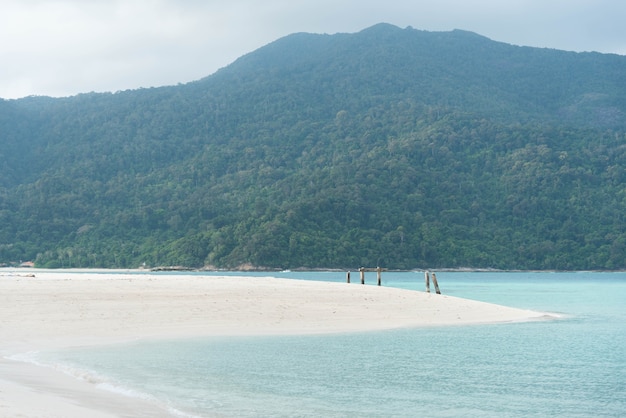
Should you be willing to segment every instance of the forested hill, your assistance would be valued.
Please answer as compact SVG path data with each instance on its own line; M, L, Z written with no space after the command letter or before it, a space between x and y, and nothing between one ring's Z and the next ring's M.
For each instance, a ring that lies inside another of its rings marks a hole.
M0 102L0 264L32 260L40 267L125 267L175 265L233 268L243 265L274 268L323 267L352 268L377 266L400 269L454 267L521 269L626 269L626 56L580 53L506 45L469 32L427 32L381 24L354 34L320 35L299 33L282 38L241 58L205 79L182 85L105 94L90 93L67 98L32 97Z

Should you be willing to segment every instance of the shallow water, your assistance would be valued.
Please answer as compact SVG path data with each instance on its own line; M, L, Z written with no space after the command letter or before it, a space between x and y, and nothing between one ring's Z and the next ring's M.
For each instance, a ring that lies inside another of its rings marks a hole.
M508 324L397 330L380 332L317 336L249 337L209 338L169 341L149 341L106 347L68 350L39 354L39 361L52 363L97 382L103 388L166 402L173 410L197 416L254 417L260 416L295 417L411 417L415 416L436 417L532 417L555 416L582 417L616 417L626 415L626 273L447 273L437 274L443 294L566 315L562 320ZM424 290L423 273L383 273L383 285ZM345 281L345 273L287 273L273 273L279 277L336 281ZM374 273L365 279L374 284Z

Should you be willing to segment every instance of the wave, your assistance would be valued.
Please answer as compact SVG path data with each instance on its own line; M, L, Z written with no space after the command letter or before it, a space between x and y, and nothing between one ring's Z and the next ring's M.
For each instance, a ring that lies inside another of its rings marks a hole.
M169 412L173 416L184 418L199 418L198 416L183 411L174 407L167 401L163 401L148 393L130 387L110 377L93 370L83 368L73 364L61 361L56 361L46 357L49 353L42 353L38 351L29 351L10 355L2 357L6 360L30 364L58 372L93 386L98 389L129 398L142 400Z

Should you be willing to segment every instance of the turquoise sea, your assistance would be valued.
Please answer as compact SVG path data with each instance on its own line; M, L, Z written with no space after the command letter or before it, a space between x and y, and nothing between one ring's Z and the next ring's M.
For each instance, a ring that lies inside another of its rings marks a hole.
M40 353L38 361L56 365L77 375L87 376L102 388L166 403L174 414L183 416L218 417L626 417L626 273L440 272L437 276L443 294L517 307L561 314L564 319L522 323L399 330L335 335L207 338L170 341L144 341L106 347ZM419 290L424 288L423 272L396 273L385 272L382 285ZM266 275L309 280L345 281L345 273L313 272L283 272ZM373 286L376 277L365 276Z

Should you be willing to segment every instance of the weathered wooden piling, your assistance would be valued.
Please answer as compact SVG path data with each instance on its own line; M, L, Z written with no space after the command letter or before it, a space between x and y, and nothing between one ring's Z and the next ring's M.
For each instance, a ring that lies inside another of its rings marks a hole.
M433 283L435 287L436 292L437 294L441 294L438 284L436 276L436 275L433 271L432 277Z
M359 269L360 277L361 284L365 285L365 272L376 272L377 274L377 285L380 286L382 285L382 271L386 271L386 269L381 267L371 268L360 267ZM351 282L350 277L350 271L348 271L346 277L346 282L349 283Z
M430 293L430 279L429 272L427 271L424 272L425 282L426 292Z

